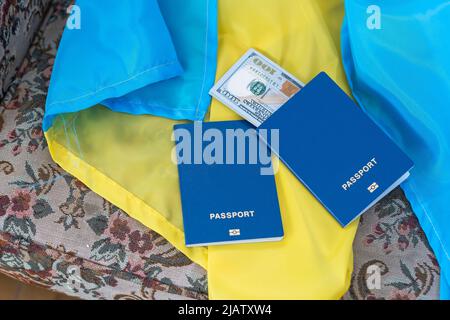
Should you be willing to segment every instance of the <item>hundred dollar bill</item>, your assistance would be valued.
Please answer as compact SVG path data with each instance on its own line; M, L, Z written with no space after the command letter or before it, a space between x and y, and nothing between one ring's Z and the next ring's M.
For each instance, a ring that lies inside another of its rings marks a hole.
M215 85L209 92L213 97L217 99L236 112L245 119L257 127L265 121L285 103L303 88L304 84L279 66L255 50L250 48Z

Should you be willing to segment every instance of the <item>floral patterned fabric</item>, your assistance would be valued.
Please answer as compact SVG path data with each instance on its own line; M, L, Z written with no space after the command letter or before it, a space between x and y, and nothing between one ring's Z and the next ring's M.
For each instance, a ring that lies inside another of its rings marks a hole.
M51 160L41 127L47 88L59 38L63 29L68 1L62 0L51 6L28 54L18 71L14 85L10 86L0 106L0 271L20 280L85 299L207 299L206 271L192 262L160 236L129 217L123 212L92 192L78 180L68 174ZM355 267L351 288L343 299L427 299L438 298L439 269L437 262L402 190L398 188L369 211L363 215L354 244ZM379 281L369 281L375 272L379 272Z
M440 270L436 259L412 209L401 188L397 188L362 216L354 244L354 256L355 264L351 287L344 299L399 299L403 300L424 299L439 299L439 276ZM375 272L379 274L379 282L372 280Z
M36 31L43 19L50 0L1 0L0 3L0 98L2 98L11 82L15 77L18 69L27 53L29 47Z

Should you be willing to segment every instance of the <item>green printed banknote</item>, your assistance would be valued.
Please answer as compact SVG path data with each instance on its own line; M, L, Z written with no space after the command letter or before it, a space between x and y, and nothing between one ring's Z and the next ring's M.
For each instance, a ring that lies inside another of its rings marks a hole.
M303 88L304 84L279 66L260 53L253 49L249 49L215 85L210 91L210 95L217 99L233 110L245 119L257 127L259 126L266 120L293 96Z

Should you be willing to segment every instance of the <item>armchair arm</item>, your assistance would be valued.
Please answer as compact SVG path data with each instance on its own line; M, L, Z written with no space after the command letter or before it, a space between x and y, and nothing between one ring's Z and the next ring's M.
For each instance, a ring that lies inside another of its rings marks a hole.
M44 17L51 0L25 1L21 0L17 1L11 1L7 0L0 2L0 98L1 100L11 83L15 78L17 71L21 64L30 46L35 34L39 27L41 22Z

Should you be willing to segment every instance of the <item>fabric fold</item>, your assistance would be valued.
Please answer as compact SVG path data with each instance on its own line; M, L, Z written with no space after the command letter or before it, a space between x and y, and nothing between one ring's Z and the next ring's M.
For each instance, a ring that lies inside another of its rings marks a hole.
M345 21L342 31L342 44L344 65L354 96L371 117L380 125L415 162L411 175L402 186L435 253L441 268L441 299L450 299L449 283L450 279L450 232L447 226L449 222L450 176L449 164L450 158L450 41L448 35L450 24L450 2L437 0L421 1L390 1L374 7L372 2L367 0L347 0L345 8Z
M71 113L92 107L100 103L114 111L135 114L150 114L174 119L203 120L210 102L207 89L214 79L217 47L216 6L215 0L200 1L186 8L185 2L180 0L150 1L141 0L125 1L113 0L106 5L86 0L78 0L76 4L80 7L81 29L65 29L59 46L49 89L43 126L45 131L51 127L54 117L60 114Z
M217 50L217 0L141 0L123 1L115 0L106 4L84 0L80 0L76 2L81 12L81 29L65 29L59 48L52 75L46 106L44 128L50 152L55 161L99 194L166 238L193 260L206 267L206 248L185 248L179 198L177 168L171 161L172 129L177 119L199 120L204 118L211 100L207 92L214 82Z

